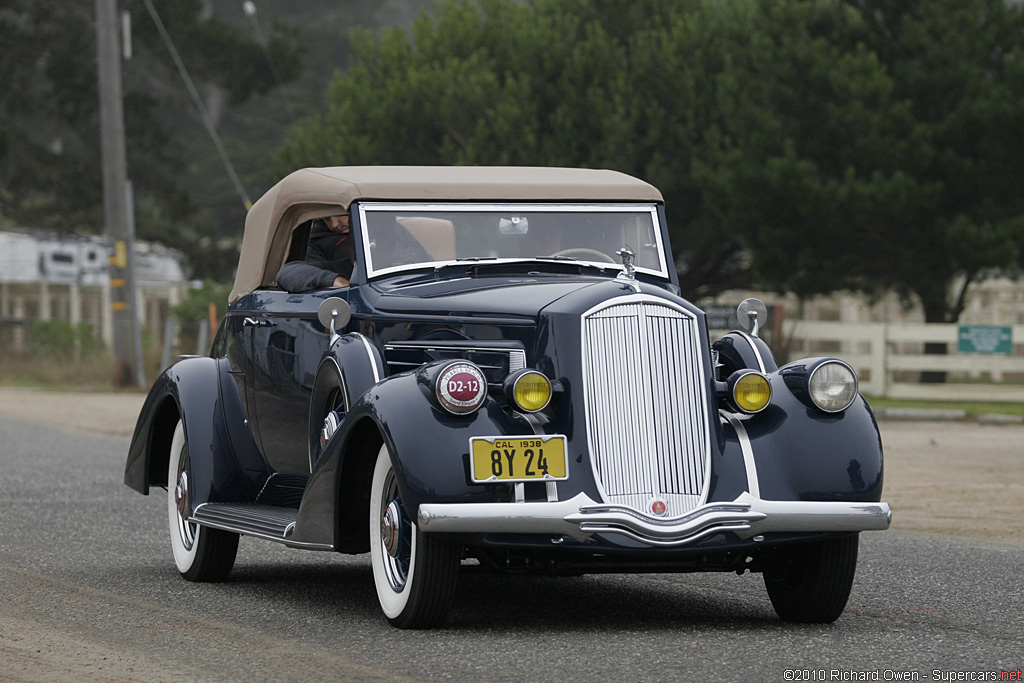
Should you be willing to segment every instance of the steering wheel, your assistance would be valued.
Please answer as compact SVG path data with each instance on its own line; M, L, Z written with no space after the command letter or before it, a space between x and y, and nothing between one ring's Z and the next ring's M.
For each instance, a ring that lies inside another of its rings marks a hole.
M596 260L602 262L615 263L614 259L602 252L594 249L586 248L567 248L551 254L552 257L564 256L574 258L579 258L585 260Z

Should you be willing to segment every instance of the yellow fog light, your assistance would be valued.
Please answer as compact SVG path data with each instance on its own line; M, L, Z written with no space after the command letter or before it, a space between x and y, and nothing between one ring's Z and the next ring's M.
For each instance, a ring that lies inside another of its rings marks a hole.
M771 402L771 388L770 384L765 376L753 370L735 372L729 379L730 395L734 406L739 410L745 413L756 413L762 410Z
M506 395L520 409L526 412L536 412L546 407L550 401L552 394L552 387L548 378L541 373L534 370L520 370L509 376L504 383Z

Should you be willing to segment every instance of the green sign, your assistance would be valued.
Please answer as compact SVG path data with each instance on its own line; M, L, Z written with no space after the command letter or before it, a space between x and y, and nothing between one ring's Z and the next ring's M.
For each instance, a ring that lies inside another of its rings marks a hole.
M1012 328L1008 326L958 326L958 352L963 353L999 353L1012 354Z

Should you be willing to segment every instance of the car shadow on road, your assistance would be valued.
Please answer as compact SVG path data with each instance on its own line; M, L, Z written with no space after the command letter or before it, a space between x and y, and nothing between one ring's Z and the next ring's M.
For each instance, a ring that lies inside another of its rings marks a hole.
M733 629L744 622L755 628L780 624L770 605L759 576L687 574L589 575L575 577L508 575L463 570L449 618L442 628L464 631L493 631L497 623L505 630L520 628L540 629L667 630L719 624ZM368 557L335 558L310 564L286 562L248 563L237 567L222 590L233 592L248 605L336 613L381 623L382 619L376 596Z

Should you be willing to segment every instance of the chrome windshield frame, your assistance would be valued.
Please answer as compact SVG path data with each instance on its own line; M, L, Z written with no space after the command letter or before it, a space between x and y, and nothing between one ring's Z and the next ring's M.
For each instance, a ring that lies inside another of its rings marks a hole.
M552 203L530 202L428 202L420 201L394 202L362 201L357 204L363 254L367 255L365 266L367 279L371 280L405 271L444 267L449 265L519 263L532 261L539 264L552 263L553 259L542 257L497 257L461 258L437 261L429 261L379 268L374 267L371 248L372 236L368 227L368 214L391 212L422 212L426 216L433 213L511 213L515 212L574 213L633 213L650 217L652 234L659 264L657 269L635 265L635 272L670 280L662 226L657 204L649 202L572 202ZM623 271L623 264L577 259L565 261L608 270L615 273Z

